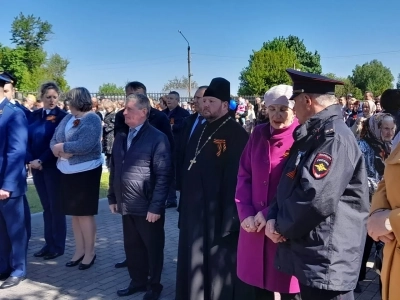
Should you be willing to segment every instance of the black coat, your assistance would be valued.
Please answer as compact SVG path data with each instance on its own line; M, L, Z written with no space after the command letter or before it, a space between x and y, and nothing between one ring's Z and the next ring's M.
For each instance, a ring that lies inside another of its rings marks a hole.
M295 276L301 284L320 289L338 291L350 291L355 288L358 278L366 236L366 221L369 210L369 197L365 161L353 134L343 121L341 109L338 105L332 105L317 114L295 130L294 135L295 141L291 149L277 189L277 200L269 209L267 219L276 219L276 231L288 239L286 243L279 243L275 262L275 266L281 271Z
M179 145L179 149L177 149L176 170L176 189L179 190L181 189L181 185L182 179L181 177L183 164L185 157L186 150L192 128L198 116L198 113L195 113L184 119L182 126L180 137L180 140L178 144Z
M148 211L155 214L165 214L165 202L168 194L172 179L172 165L170 145L166 136L152 126L146 121L132 141L130 148L127 151L127 134L123 133L119 133L115 138L110 166L110 174L108 198L110 204L117 204L119 213L123 215L129 214L139 216L146 216Z
M237 248L240 223L235 202L235 192L240 158L248 139L248 133L233 119L228 120L228 114L213 122L204 124L192 136L186 148L186 153L182 169L182 185L180 203L180 211L178 224L180 229L179 236L177 273L176 300L226 300L247 299L242 294L241 284L236 275ZM196 158L196 163L192 164L199 139L201 147L205 145ZM200 139L203 128L205 132Z
M170 110L168 108L164 110L163 111L168 118L174 139L175 143L174 148L175 146L175 156L180 146L180 135L183 127L184 119L190 115L188 111L179 106L177 106L170 114Z
M166 135L171 146L171 150L174 151L174 139L172 133L170 124L168 119L164 113L156 109L151 108L150 113L148 120L151 125ZM116 113L115 121L114 134L115 137L119 132L127 134L130 128L126 125L123 113L124 108Z
M115 112L106 113L106 114L104 118L103 135L102 145L103 147L103 153L107 154L111 154L114 140L114 134L115 118L116 114Z

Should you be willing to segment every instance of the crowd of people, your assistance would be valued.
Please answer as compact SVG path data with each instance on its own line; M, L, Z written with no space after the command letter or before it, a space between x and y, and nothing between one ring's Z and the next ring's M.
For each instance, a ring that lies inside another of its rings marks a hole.
M27 249L31 233L29 208L26 196L26 164L32 171L33 180L43 208L45 245L33 255L48 261L64 255L67 229L66 215L71 216L75 251L65 264L67 268L90 269L96 261L96 216L98 212L100 180L104 162L109 170L108 200L111 213L121 213L126 260L116 263L115 268L127 267L131 283L116 293L122 297L144 291L144 300L158 300L163 289L161 277L164 262L165 226L165 209L177 207L179 234L175 300L250 300L273 299L276 292L283 299L323 300L350 299L363 290L359 282L365 280L367 259L375 242L378 258L384 259L380 271L383 300L400 298L398 262L400 258L398 247L400 197L396 185L399 174L400 148L397 144L400 119L400 90L386 90L378 99L366 91L364 101L357 101L350 95L337 99L334 94L336 86L344 83L322 76L288 69L293 85L275 85L253 103L243 98L231 99L230 82L223 78L214 78L209 85L199 87L190 103L182 103L178 92L172 91L156 101L148 98L145 84L137 81L127 83L125 101L115 101L105 98L93 98L86 88L76 88L66 92L64 101L60 101L61 91L54 82L45 83L39 88L38 101L29 94L23 104L14 99L17 78L6 72L0 74L0 269L1 289L14 287L27 277Z

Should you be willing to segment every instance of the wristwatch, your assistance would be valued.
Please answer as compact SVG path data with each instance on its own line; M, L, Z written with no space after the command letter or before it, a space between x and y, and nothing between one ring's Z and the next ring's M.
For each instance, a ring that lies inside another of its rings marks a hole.
M386 218L385 223L385 227L388 231L392 232L392 226L391 226L389 218Z

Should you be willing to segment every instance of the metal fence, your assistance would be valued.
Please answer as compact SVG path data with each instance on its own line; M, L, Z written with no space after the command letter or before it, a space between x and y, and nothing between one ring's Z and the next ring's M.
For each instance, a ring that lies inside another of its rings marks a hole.
M121 100L125 100L125 94L113 94L95 93L91 93L91 96L100 99L100 98L109 99L113 101ZM38 98L38 92L30 92L18 91L15 96L17 100L23 100L23 98L30 94L31 94ZM153 100L157 101L163 96L167 95L169 93L155 93L149 92L151 93L147 93L147 96ZM249 100L250 103L255 104L255 98L259 97L257 96L240 96L243 98L247 100ZM193 99L192 98L186 97L180 97L182 103L183 102L189 102ZM232 96L233 99L238 100L239 96ZM63 94L59 99L64 100Z

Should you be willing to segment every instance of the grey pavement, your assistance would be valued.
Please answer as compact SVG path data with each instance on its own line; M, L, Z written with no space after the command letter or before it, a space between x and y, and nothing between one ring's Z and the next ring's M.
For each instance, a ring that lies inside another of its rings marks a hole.
M32 237L29 244L28 261L28 278L19 285L13 288L0 291L0 300L53 300L59 299L72 300L79 300L120 299L116 293L118 289L126 287L130 281L127 269L115 269L113 264L125 258L123 247L121 215L112 215L109 211L107 201L100 200L99 213L96 218L97 224L97 239L96 248L97 258L95 263L89 270L81 271L76 267L67 269L64 264L71 259L74 251L70 218L68 221L68 231L66 252L63 256L51 261L45 261L40 258L34 258L32 254L40 249L44 243L43 234L43 223L41 214L35 214L32 218ZM165 253L165 260L162 278L164 289L159 300L173 300L175 292L175 281L178 237L177 220L178 214L175 208L167 209L165 227L166 236ZM357 300L381 299L379 295L379 280L376 274L371 269L367 275L367 280L362 282L363 294L355 294ZM142 293L121 299L135 300L144 298Z

